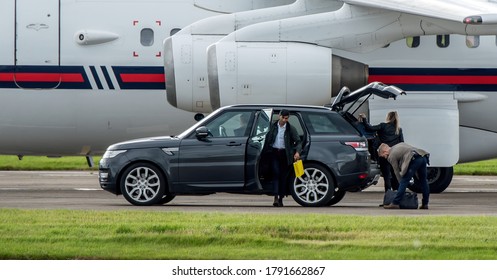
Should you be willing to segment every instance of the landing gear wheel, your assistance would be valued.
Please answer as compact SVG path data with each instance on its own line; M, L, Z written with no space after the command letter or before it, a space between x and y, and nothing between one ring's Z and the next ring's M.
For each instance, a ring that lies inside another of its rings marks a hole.
M300 205L308 207L313 207L326 206L332 198L335 192L334 180L330 172L325 168L320 165L310 163L304 165L304 175L301 177L293 177L293 181L290 185L290 191L293 198Z
M121 192L127 201L134 205L141 206L148 206L156 204L160 202L164 196L166 185L165 179L160 170L152 164L144 163L137 163L130 166L124 171L120 181Z
M430 193L441 193L449 186L453 176L453 167L427 167L427 176L428 182L430 189ZM417 185L412 185L408 187L411 191L415 192L420 193L422 192L421 187Z

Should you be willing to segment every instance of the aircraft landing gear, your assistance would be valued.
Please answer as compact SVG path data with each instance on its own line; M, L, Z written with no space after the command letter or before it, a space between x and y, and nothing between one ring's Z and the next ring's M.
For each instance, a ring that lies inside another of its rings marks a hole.
M441 193L449 186L453 176L453 167L427 167L427 175L428 183L430 187L430 193ZM412 192L421 193L421 188L416 185L412 185L408 187Z

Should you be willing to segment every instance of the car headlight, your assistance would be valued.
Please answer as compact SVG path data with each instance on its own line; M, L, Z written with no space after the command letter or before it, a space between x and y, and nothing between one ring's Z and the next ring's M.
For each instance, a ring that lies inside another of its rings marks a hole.
M102 157L103 158L113 158L120 154L124 153L128 150L107 150Z

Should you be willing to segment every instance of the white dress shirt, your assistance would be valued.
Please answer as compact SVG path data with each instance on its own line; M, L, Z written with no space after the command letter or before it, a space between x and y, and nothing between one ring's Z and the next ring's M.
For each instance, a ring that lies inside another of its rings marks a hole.
M282 126L279 125L279 123L277 124L278 130L278 132L275 141L273 145L273 148L280 149L285 149L284 135L286 128L287 124L286 123Z

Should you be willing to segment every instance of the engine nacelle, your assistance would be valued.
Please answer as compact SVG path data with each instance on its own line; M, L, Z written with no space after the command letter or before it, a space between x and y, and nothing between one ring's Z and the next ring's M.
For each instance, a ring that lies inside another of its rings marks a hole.
M206 113L212 111L209 95L207 65L207 47L217 42L229 34L245 27L259 23L323 13L340 9L344 4L338 1L318 0L291 0L261 1L257 0L245 7L248 11L232 14L226 14L204 19L187 26L173 36L164 40L165 67L167 96L168 102L175 107L192 112ZM221 0L217 1L196 1L197 6L212 9L217 10L234 6L241 9L246 2ZM273 8L261 9L254 9L260 6ZM290 2L294 4L278 6Z
M232 104L256 103L322 105L330 102L332 97L337 94L341 87L345 85L353 90L367 84L368 66L361 63L332 55L331 49L308 44L288 42L276 43L254 42L245 42L241 43L222 40L208 48L208 70L210 97L210 102L213 109Z
M209 93L207 69L205 54L207 47L222 38L221 36L201 36L198 40L193 36L189 34L182 35L178 34L173 37L167 38L164 42L165 76L166 74L166 93L168 102L173 106L186 111L201 113L208 113L212 111L209 97ZM196 40L194 44L193 40Z

